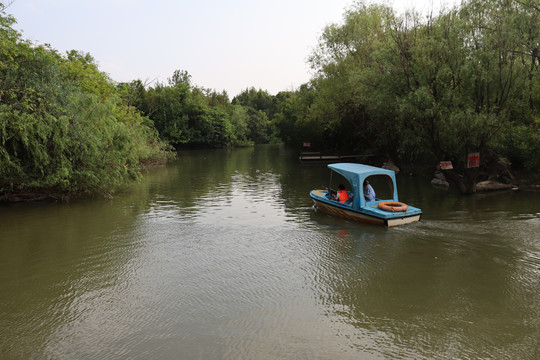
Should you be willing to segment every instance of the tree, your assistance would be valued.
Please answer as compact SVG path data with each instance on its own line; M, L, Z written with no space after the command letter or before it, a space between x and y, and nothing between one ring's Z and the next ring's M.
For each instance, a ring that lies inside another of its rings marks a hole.
M389 8L378 5L357 4L346 13L342 25L331 25L324 29L319 46L309 60L317 75L313 82L316 92L307 117L318 122L320 130L335 148L350 147L355 143L366 144L381 156L389 156L397 160L438 162L442 160L453 160L455 171L449 173L464 193L474 193L479 169L466 169L466 159L469 152L489 153L496 147L503 153L504 130L525 125L537 135L538 94L530 89L538 89L538 22L533 21L539 15L530 2L522 3L504 0L472 0L458 8L444 11L421 22L419 15L411 12L399 17ZM536 148L532 137L529 146Z
M184 85L188 87L191 87L191 76L187 71L183 70L175 70L171 78L168 79L169 85L172 87L176 87Z
M148 126L148 119L143 117L132 107L121 102L110 79L100 71L90 55L72 51L63 57L48 46L39 46L23 40L12 27L15 19L0 12L0 78L4 80L0 84L0 194L4 198L19 198L21 193L31 193L30 197L65 196L95 193L109 194L119 187L139 178L143 162L167 156L166 145L160 141L154 129Z

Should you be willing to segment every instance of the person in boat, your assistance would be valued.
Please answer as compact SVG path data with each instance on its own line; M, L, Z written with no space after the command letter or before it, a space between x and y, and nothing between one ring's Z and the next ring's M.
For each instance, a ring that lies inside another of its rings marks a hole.
M345 190L345 186L342 184L341 183L338 187L338 189L335 200L339 201L340 203L344 203L348 200L350 199L348 192Z
M370 184L368 180L367 179L364 181L363 188L364 194L366 201L374 201L376 197L375 192L373 188Z

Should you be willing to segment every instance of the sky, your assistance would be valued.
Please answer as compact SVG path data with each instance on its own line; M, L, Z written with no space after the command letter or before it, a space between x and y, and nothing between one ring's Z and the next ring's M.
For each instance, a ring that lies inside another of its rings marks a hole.
M16 29L21 31L23 38L38 44L46 44L63 53L70 50L78 50L92 55L98 64L100 70L108 74L115 82L127 82L138 79L150 83L158 81L165 83L175 70L185 70L192 76L192 84L220 92L225 90L231 99L245 89L252 87L274 94L284 90L292 90L309 81L312 75L307 59L315 48L325 26L342 22L344 12L355 0L189 0L15 0L5 11L17 19ZM413 8L421 11L447 5L458 0L381 0L376 2L389 4L399 12ZM0 0L6 4L12 0Z

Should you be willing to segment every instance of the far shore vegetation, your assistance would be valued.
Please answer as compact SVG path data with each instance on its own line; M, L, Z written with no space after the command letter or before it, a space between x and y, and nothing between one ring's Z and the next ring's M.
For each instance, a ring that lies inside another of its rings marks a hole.
M443 171L462 193L475 193L477 182L488 174L507 182L517 173L535 183L540 182L540 0L467 0L458 6L427 15L413 12L399 14L386 5L355 2L345 11L342 23L326 26L309 60L314 76L309 82L292 91L282 91L273 96L266 91L248 88L230 100L227 93L196 86L187 71L177 69L165 83L137 80L127 83L117 83L101 70L90 54L74 50L62 55L47 45L38 45L24 39L13 27L16 21L0 2L0 200L62 199L96 195L110 197L115 191L141 178L144 167L163 163L175 156L175 149L206 148L227 148L281 142L300 150L303 143L310 142L310 151L347 154L368 154L403 165L426 164L434 169L442 161L452 161L454 170ZM480 153L480 168L467 168L467 156L471 153Z

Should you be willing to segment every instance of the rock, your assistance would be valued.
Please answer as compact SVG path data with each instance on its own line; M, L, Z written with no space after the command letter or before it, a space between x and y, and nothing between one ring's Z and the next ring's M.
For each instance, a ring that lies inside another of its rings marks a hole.
M399 166L398 168L392 160L393 159L389 159L387 162L382 165L382 168L392 170L396 172L397 174L400 171Z
M446 182L446 178L442 172L443 171L437 170L436 169L434 176L435 174L435 178Z
M506 190L510 189L515 188L515 186L510 184L506 184L490 180L485 180L487 181L482 181L477 183L476 186L476 191L479 192L493 191Z
M440 178L435 178L431 180L431 184L435 187L446 189L450 186L450 185L447 181L439 179Z

